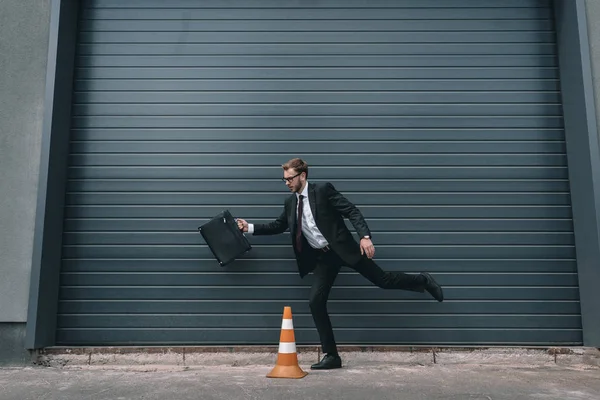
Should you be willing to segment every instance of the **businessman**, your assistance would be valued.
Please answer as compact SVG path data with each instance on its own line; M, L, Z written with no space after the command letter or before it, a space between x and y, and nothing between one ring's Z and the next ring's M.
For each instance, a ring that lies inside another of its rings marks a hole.
M317 184L308 182L308 165L301 159L295 158L282 165L283 171L283 181L293 194L285 200L283 213L275 220L267 224L250 224L243 219L238 219L239 230L255 235L270 235L281 234L289 228L292 243L301 278L313 271L314 279L310 294L309 304L315 325L319 335L324 356L320 362L311 366L311 369L328 369L341 368L342 362L338 353L331 323L327 310L327 302L330 291L335 279L343 265L355 270L374 284L385 289L400 289L421 292L426 291L439 302L443 301L443 290L428 273L411 275L400 272L384 272L372 259L375 253L370 231L359 209L334 188L331 183L321 183ZM344 222L344 217L350 220L360 238L360 243L356 242Z

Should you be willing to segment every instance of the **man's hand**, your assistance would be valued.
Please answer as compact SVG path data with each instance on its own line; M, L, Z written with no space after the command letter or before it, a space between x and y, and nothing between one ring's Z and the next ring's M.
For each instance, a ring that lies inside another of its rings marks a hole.
M242 232L248 232L248 222L243 219L239 219L238 217L237 221L238 227Z
M366 254L369 259L373 258L374 254L375 254L375 250L371 240L370 239L362 238L360 242L361 254Z

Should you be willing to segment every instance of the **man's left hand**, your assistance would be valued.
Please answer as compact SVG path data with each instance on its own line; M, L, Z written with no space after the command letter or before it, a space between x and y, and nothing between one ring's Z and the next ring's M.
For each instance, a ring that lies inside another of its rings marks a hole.
M365 254L369 259L373 258L374 254L375 254L375 250L371 240L366 238L362 238L360 242L361 254Z

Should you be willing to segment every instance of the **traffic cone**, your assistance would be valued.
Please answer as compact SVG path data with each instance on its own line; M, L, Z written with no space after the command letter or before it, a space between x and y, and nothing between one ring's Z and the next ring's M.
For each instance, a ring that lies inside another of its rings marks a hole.
M278 354L276 365L267 376L269 378L286 378L299 379L305 377L308 373L302 370L298 363L293 325L291 306L285 306L283 316Z

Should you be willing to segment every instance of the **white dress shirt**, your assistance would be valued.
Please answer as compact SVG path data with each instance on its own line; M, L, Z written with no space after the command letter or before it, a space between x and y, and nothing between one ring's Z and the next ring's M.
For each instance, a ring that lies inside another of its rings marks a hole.
M314 248L321 248L326 246L329 244L316 225L310 206L308 194L308 182L307 182L301 194L304 195L303 202L302 231L310 246ZM254 224L248 224L248 233L253 234L254 230ZM297 201L297 208L299 203L299 196L300 194L296 193ZM296 217L297 215L297 209L296 210ZM293 231L292 234L296 234Z

